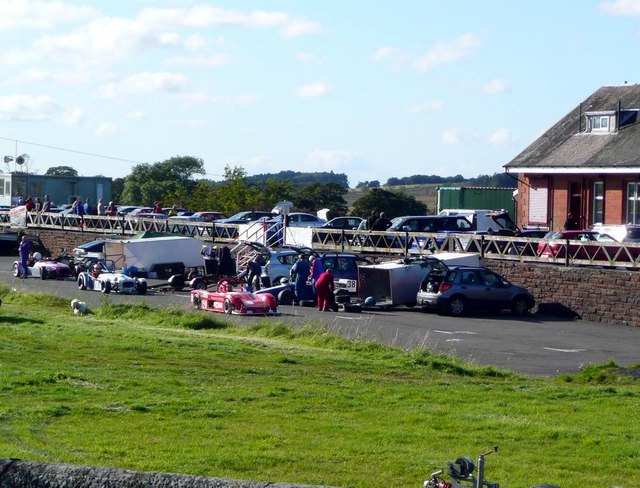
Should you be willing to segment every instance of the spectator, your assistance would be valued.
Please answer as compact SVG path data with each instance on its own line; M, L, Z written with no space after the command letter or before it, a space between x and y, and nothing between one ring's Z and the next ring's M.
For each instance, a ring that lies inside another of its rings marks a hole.
M373 210L370 215L367 219L367 228L368 230L372 230L374 224L379 217L379 215L378 211L374 210Z
M90 198L88 196L85 200L84 207L84 214L87 215L93 215L94 213L94 209L90 202Z
M28 260L30 255L31 249L31 244L26 235L21 237L22 238L18 249L21 267L21 278L27 278L28 274Z
M390 222L386 217L385 213L381 212L378 219L375 221L371 230L376 231L385 231L389 228L390 224Z
M42 207L43 207L41 199L38 197L36 197L35 202L35 211L38 212L38 213L42 211Z
M255 258L251 258L247 264L245 270L241 272L237 277L241 279L246 277L246 281L251 289L247 291L256 291L260 289L260 278L262 271L262 267Z
M45 195L43 204L42 205L42 212L49 212L51 211L52 203L49 195Z
M162 202L158 201L156 201L154 205L154 213L164 213L162 209Z
M332 300L330 299L335 288L334 279L331 269L328 269L320 275L315 284L315 287L317 296L318 310L323 311L331 311Z
M26 209L29 213L30 212L34 211L35 207L35 204L31 196L28 196L25 202Z
M176 216L178 212L177 209L177 205L173 205L171 209L169 210L167 214L169 217L174 216ZM162 210L159 212L162 213Z
M567 230L577 230L579 226L578 225L578 224L574 219L571 212L567 213L567 218L564 224L564 229Z
M107 207L106 211L106 215L113 216L117 216L117 207L114 203L113 201L110 201Z
M96 210L97 215L105 215L106 213L106 209L104 204L104 200L103 198L99 198Z
M290 272L291 274L291 278L295 281L294 294L294 304L299 305L301 300L303 300L307 298L306 288L311 269L311 265L306 255L301 253L297 262L293 265Z

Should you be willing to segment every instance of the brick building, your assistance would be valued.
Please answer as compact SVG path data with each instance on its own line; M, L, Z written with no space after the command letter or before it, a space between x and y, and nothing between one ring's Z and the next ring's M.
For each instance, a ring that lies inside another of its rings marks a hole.
M598 223L612 225L629 223L640 224L640 124L638 118L640 107L640 84L617 86L607 86L600 88L548 130L505 166L505 171L518 176L518 194L516 198L516 220L521 226L532 225L547 226L554 230L562 228L569 211L582 229Z

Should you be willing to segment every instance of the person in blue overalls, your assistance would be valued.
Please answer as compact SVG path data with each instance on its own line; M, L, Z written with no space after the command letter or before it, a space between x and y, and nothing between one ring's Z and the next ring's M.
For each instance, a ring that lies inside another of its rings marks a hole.
M27 278L28 274L28 261L31 250L31 244L27 237L28 236L23 236L20 243L18 248L20 260L21 268L22 278Z
M303 300L312 299L307 292L308 288L307 282L311 271L311 264L305 254L300 254L298 261L291 267L291 277L295 280L294 295L295 293L294 304L299 305L300 301Z

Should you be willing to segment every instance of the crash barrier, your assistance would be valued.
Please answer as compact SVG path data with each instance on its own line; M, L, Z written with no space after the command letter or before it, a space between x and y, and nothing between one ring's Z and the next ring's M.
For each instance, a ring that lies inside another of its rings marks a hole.
M296 485L292 484L210 478L188 475L133 471L120 469L80 466L65 464L32 462L14 459L0 459L0 488L106 488L110 487L129 488L264 488L313 488L309 485Z
M564 240L551 243L538 238L512 237L496 235L387 232L348 230L332 230L320 228L283 228L281 223L270 224L259 222L244 224L195 223L171 219L140 218L121 216L81 216L69 214L26 212L26 228L66 230L106 235L128 236L145 231L168 233L196 237L209 242L234 243L240 240L256 241L272 247L282 244L306 245L321 251L334 251L371 254L400 255L422 255L445 251L454 252L476 252L484 256L523 262L541 262L564 265L623 267L629 269L640 269L640 244L628 243ZM9 212L0 212L0 226L7 227L11 225Z

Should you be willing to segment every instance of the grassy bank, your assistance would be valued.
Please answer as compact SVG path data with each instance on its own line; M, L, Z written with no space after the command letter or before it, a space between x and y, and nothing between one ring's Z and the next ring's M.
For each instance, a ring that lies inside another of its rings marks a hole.
M501 452L488 458L487 477L509 487L525 487L545 481L569 487L640 486L640 441L636 418L640 402L640 389L631 377L611 373L613 365L583 372L580 376L551 379L528 378L489 368L479 368L424 351L405 352L365 341L351 342L336 337L313 325L294 331L270 318L245 327L228 326L215 314L152 310L143 306L111 306L108 302L88 316L72 316L67 300L41 295L15 295L0 286L0 457L6 457L236 478L361 487L418 487L430 472L462 454L474 455L496 444Z

